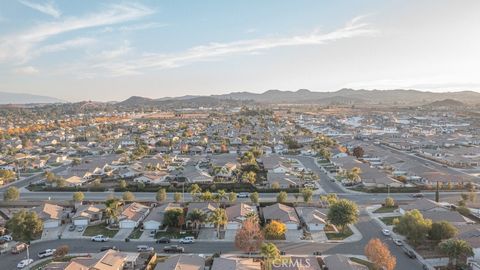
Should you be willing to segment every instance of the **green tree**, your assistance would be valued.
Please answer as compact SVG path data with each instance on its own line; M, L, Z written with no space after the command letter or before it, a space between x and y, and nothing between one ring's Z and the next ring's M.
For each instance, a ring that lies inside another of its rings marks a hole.
M458 231L456 227L446 221L442 221L438 222L433 222L430 230L428 234L430 239L432 240L439 241L452 238L457 235Z
M73 195L73 201L76 202L81 202L83 201L85 197L83 192L79 191L77 193L76 191Z
M175 193L174 194L174 202L177 203L181 201L182 201L183 196L182 193L177 192Z
M442 253L449 257L449 265L453 266L456 270L457 265L465 263L467 258L474 255L472 248L466 241L457 239L451 239L443 241L439 244L439 248Z
M327 215L329 222L339 228L343 231L347 225L353 224L357 222L359 216L359 212L358 207L354 202L344 199L340 199L331 205Z
M201 196L200 195L201 200L206 201L212 201L213 199L213 195L210 191L206 190L208 191L203 192Z
M167 198L167 194L165 189L163 188L162 188L158 190L156 194L156 201L159 202L165 202Z
M214 196L215 200L218 201L222 201L227 198L227 194L226 194L225 190L221 189L223 190L218 190L216 196Z
M286 192L282 191L277 195L277 202L280 203L285 203L287 201L288 195Z
M202 224L207 220L207 216L205 212L200 209L195 209L187 215L187 220L189 220L192 224L192 225L195 230L198 230L200 225Z
M228 199L230 203L234 203L237 199L237 194L234 192L230 192L228 195Z
M141 182L138 182L137 185L137 189L139 190L143 190L145 187L145 183Z
M107 217L109 221L109 223L116 223L121 212L121 206L122 202L117 198L109 198L105 203L106 207L105 212Z
M424 219L422 214L418 210L414 209L415 210L408 211L401 217L398 220L395 225L395 229L401 234L407 237L407 239L411 241L414 245L416 245L424 241L427 235L431 228L432 224L431 219Z
M227 213L226 213L225 209L221 208L218 208L211 212L208 218L208 221L211 223L215 224L217 231L217 238L219 238L220 234L220 227L226 225L228 221Z
M308 203L312 201L313 193L312 189L306 188L304 189L302 189L302 196L305 203Z
M385 207L393 207L395 206L395 202L393 198L391 197L387 197L385 200Z
M358 146L353 149L353 154L358 160L358 158L362 158L364 154L364 151L362 147Z
M274 189L278 189L276 190L280 189L280 186L278 182L274 182L271 184L271 188Z
M258 204L259 200L259 194L258 192L254 192L250 194L250 199L253 204Z
M192 197L193 201L196 201L201 193L202 193L202 190L198 184L192 184L189 189L189 191Z
M124 201L134 201L135 199L135 197L133 193L129 191L127 191L123 193L122 197Z
M30 241L32 240L42 232L43 228L43 221L37 216L36 212L24 210L20 210L20 211L16 213L7 221L6 226L9 231L10 231L12 236L17 240Z
M19 199L20 195L19 189L15 187L12 186L7 189L3 195L4 202L5 201L16 201Z
M127 182L124 180L120 180L119 185L119 186L121 189L125 189L127 186Z
M280 252L277 247L274 243L263 243L261 246L260 251L262 252L260 252L262 256L270 260L272 260L276 259L280 256Z
M242 175L242 181L246 183L256 184L256 173L252 171L248 171L250 172L244 172Z
M182 220L184 214L182 208L173 208L166 211L165 212L163 221L163 225L165 226L178 228L181 224L181 218Z

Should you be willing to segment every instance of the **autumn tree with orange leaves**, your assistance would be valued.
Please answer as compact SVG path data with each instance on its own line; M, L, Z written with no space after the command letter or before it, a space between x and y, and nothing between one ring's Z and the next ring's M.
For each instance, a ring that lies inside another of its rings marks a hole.
M387 246L378 238L373 238L375 239L371 239L365 247L365 254L369 261L371 261L377 269L393 270L396 265L396 260L395 256L391 255L391 254Z
M239 249L245 252L250 253L254 252L259 250L264 240L264 236L262 231L258 223L258 219L254 217L250 217L245 220L242 225L241 229L239 229L235 237L235 246Z

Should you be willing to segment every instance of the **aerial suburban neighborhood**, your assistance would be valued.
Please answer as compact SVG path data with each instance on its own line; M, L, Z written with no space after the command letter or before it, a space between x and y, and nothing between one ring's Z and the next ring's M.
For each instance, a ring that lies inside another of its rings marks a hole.
M306 0L178 1L156 0L103 1L15 0L0 2L0 270L24 269L29 270L480 270L480 49L480 0L425 0L417 1L371 0L310 1Z

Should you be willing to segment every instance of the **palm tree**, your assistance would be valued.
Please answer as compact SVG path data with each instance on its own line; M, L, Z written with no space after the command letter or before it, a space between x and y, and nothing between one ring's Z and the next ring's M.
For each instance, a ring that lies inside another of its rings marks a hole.
M449 265L452 265L456 269L457 264L459 259L465 259L474 255L472 248L466 241L457 239L449 239L445 241L440 243L439 246L441 252L448 256L449 260Z
M191 185L189 190L193 200L196 201L198 199L198 195L202 193L202 189L200 188L198 184L194 184L192 185Z
M225 209L221 208L217 208L210 214L207 220L208 220L208 222L215 224L217 231L217 238L219 238L220 226L226 225L228 221L228 218Z
M225 190L218 190L217 193L216 200L218 201L222 201L227 198L227 194L226 194Z
M279 257L280 255L280 253L278 249L275 244L271 243L263 243L261 247L261 255L268 259L275 259Z
M110 199L105 202L106 207L105 212L109 220L109 223L116 223L121 212L121 202L119 199L115 198L111 199Z
M206 213L200 209L194 209L193 211L188 214L187 219L188 220L192 223L195 230L198 230L200 225L204 223L206 221L207 217Z

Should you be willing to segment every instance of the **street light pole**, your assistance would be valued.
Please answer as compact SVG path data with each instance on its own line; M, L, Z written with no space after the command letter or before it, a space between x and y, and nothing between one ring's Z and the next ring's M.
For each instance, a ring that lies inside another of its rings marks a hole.
M29 246L27 243L27 270L31 269L30 268L29 257Z

